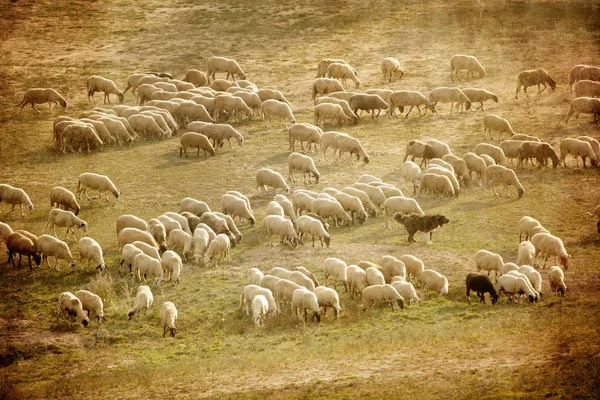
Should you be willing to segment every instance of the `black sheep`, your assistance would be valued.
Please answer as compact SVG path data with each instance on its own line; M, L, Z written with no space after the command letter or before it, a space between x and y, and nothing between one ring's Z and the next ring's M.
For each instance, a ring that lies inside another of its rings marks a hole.
M495 304L498 300L498 295L494 287L492 282L488 276L476 273L469 273L466 278L466 296L470 305L470 290L476 291L476 292L481 302L485 303L485 299L484 295L486 292L490 294L492 300L492 304Z

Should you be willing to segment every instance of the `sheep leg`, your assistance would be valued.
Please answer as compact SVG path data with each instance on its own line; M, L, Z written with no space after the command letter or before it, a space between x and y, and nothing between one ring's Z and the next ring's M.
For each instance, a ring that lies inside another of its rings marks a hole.
M529 96L527 92L527 86L523 85L523 91L526 95L528 98Z
M540 83L543 85L543 88L540 92L540 84L538 84L538 93L540 93L544 91L547 87L548 86L544 83Z

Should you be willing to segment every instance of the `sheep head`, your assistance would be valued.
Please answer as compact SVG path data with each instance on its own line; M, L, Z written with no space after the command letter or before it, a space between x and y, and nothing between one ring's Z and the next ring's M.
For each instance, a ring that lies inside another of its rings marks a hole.
M327 248L328 246L329 248L330 244L331 238L329 237L324 237L324 239L323 239Z
M122 104L124 101L124 94L122 93L118 93L119 104L120 103Z

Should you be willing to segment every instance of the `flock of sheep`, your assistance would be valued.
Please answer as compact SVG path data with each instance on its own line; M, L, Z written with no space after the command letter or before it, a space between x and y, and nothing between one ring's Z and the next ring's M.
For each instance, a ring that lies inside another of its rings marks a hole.
M181 81L166 73L131 74L123 92L109 79L94 75L86 81L88 101L96 103L95 92L103 92L106 105L112 93L122 103L129 88L136 97L137 105L117 105L111 108L94 108L75 117L60 116L54 121L52 139L58 152L99 150L108 145L130 145L139 140L163 140L180 134L179 156L193 149L212 157L226 142L244 144L244 134L230 124L261 117L269 130L274 118L285 124L289 137L288 180L279 172L265 167L256 172L256 188L266 195L271 187L274 194L261 225L270 247L272 235L278 237L281 244L295 247L309 237L328 247L332 241L331 228L363 223L369 218L385 215L384 225L391 230L390 219L403 223L409 233L409 243L418 230L425 232L428 245L434 229L450 221L446 217L433 226L416 199L405 196L401 189L368 173L341 189L326 187L320 193L304 189L291 190L287 182L296 183L295 171L318 182L321 176L312 157L295 151L298 141L303 152L319 149L321 160L327 160L327 149L332 148L334 158L343 162L346 152L367 164L372 159L358 140L343 132L322 130L326 124L336 126L359 123L361 111L369 111L373 120L384 110L391 118L397 110L407 118L415 107L422 118L429 111L437 113L439 104L450 103L450 113L469 110L475 102L483 112L484 101L498 101L497 95L483 88L436 87L426 96L416 91L373 89L360 93L344 90L347 79L360 87L357 71L343 59L325 59L317 64L317 75L312 85L314 124L296 122L290 102L277 90L261 88L246 79L246 75L235 60L211 56L206 73L192 68ZM336 287L361 297L363 312L376 304L416 305L425 297L415 286L444 295L448 293L448 279L410 254L397 258L386 254L376 263L362 260L350 265L339 258L325 258L322 267L325 286L320 285L314 271L301 267L272 269L266 274L255 267L248 270L248 284L241 293L240 308L251 309L256 327L268 316L282 312L288 303L293 313L320 319L331 307L336 318L342 310L337 290L328 287L331 277ZM157 287L165 280L179 282L184 262L204 263L208 267L230 261L230 250L243 239L236 224L257 222L248 197L238 191L228 191L221 197L221 212L212 211L206 202L188 197L181 200L179 208L146 221L130 214L120 216L116 222L117 249L120 253L120 271L143 283L150 278ZM520 168L535 160L539 166L565 164L568 154L595 166L600 158L600 142L590 137L566 138L560 141L560 155L548 144L535 137L516 133L507 119L490 113L483 118L483 136L494 140L493 132L509 137L497 145L480 143L462 157L454 155L446 142L411 140L407 143L402 171L406 183L417 196L454 197L475 182L484 188L501 184L508 195L508 186L515 186L519 198L526 192L508 163L516 159ZM88 172L79 176L76 193L58 185L50 191L51 208L46 229L55 233L37 236L25 230L13 230L8 224L0 223L0 243L4 242L13 265L17 254L37 264L54 256L57 270L62 259L73 269L76 263L67 242L72 234L82 264L91 261L100 273L106 269L101 245L87 235L77 241L75 228L87 233L87 223L78 216L83 195L90 201L88 190L98 191L109 202L109 194L118 199L120 193L109 177ZM540 299L542 284L537 257L555 258L557 265L550 268L548 276L551 289L562 294L567 290L562 269L569 266L569 257L560 238L549 233L538 221L526 216L519 223L520 238L525 235L517 250L517 263L505 262L500 255L481 249L474 257L477 272L466 277L467 298L472 290L485 302L484 292L496 303L500 291L512 298L524 293L532 302ZM596 123L600 117L600 73L599 67L576 65L570 72L570 88L573 84L577 98L571 101L566 121L582 113L592 114ZM105 321L102 298L82 289L74 294L66 291L59 296L60 315L70 314L87 326L91 312L100 322ZM485 76L486 70L474 56L456 55L450 61L452 79L464 80L459 72L467 70L466 79ZM531 86L556 88L555 82L543 68L519 73L516 96ZM0 203L20 206L22 217L35 207L24 190L0 183ZM66 107L67 101L53 89L30 89L24 95L20 107L48 102ZM177 307L167 300L160 311L164 334L176 335ZM129 318L153 305L153 295L149 286L140 285ZM397 58L385 58L380 65L385 82L403 78L404 72ZM57 238L56 227L66 229L66 241ZM407 217L416 219L420 224L408 226ZM490 271L496 272L496 285L489 279ZM226 79L216 79L215 73L226 73ZM600 217L600 205L591 215Z

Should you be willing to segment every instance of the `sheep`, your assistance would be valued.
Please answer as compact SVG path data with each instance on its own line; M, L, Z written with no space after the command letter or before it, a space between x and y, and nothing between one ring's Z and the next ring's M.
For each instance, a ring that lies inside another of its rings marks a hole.
M78 290L74 295L80 300L82 307L83 311L87 311L88 319L91 312L95 313L99 324L106 321L104 314L103 307L103 302L101 298L97 295L89 291L85 290Z
M485 176L485 171L487 167L485 162L483 158L476 154L471 152L467 152L463 157L469 171L469 178L471 178L471 173L475 172L480 182Z
M544 91L547 87L548 84L553 92L556 87L556 83L545 70L540 68L541 69L523 71L519 73L517 81L518 85L517 86L515 99L518 99L518 95L521 86L523 86L523 90L527 97L529 96L526 90L528 86L533 86L537 85L538 89L538 94ZM540 92L540 84L544 86Z
M269 247L272 247L271 235L280 235L280 242L284 244L288 244L295 248L298 242L298 236L291 221L276 215L270 215L264 218L264 226L263 230L264 234L267 238Z
M150 245L144 242L140 241L133 241L131 244L136 247L140 249L145 254L154 258L158 260L161 260L161 258L157 248Z
M79 218L72 212L58 209L52 209L49 213L48 221L44 229L53 230L55 236L57 237L56 231L56 227L66 227L66 240L68 240L69 232L70 230L75 241L77 240L74 231L73 227L81 228L87 234L87 223L83 220Z
M548 272L548 277L550 285L552 291L560 294L560 296L564 296L566 291L569 291L564 281L564 274L561 268L557 266L551 266Z
M405 302L404 298L400 295L394 287L388 284L384 284L382 285L375 285L365 288L362 292L362 309L363 313L367 311L367 309L379 303L390 304L393 312L394 310L394 304L397 303L400 308L403 309Z
M287 279L313 292L315 288L315 284L311 278L310 278L302 272L298 271L289 271L287 277L282 277L282 279Z
M368 285L370 286L377 285L383 285L386 283L385 280L383 273L378 269L375 267L370 267L365 269L366 276Z
M503 151L500 147L485 143L480 143L476 145L475 153L480 156L483 154L486 154L493 158L496 164L502 165L506 165L506 158Z
M110 132L107 127L103 122L97 120L86 118L79 120L82 122L92 125L97 134L97 135L104 144L114 144L116 141L118 144L118 137L114 137ZM97 139L96 142L97 144Z
M173 303L169 301L163 303L160 315L161 319L161 323L163 326L163 339L168 331L171 337L174 337L177 331L175 324L175 322L178 317L178 313L177 309Z
M488 276L475 273L469 273L466 278L466 295L469 305L470 303L470 291L472 290L476 292L481 302L485 303L485 293L489 293L491 298L492 304L496 304L498 300L498 295L493 285L493 284Z
M179 92L177 86L171 83L167 82L154 82L153 85L163 91L174 93L175 93Z
M136 241L140 241L150 245L157 248L159 247L156 241L152 235L148 232L135 228L125 228L118 234L117 241L117 247L120 252L126 244L132 243Z
M538 233L531 238L531 242L534 246L536 250L534 258L534 267L538 266L537 259L539 255L545 256L545 261L542 267L544 269L550 256L554 256L556 262L560 262L560 265L567 269L568 269L570 259L570 255L566 251L563 242L559 237L546 233Z
M519 159L519 149L523 141L517 140L503 140L499 145L505 155L505 157L511 161L511 165L513 159Z
M453 190L456 197L460 194L460 185L453 172L447 169L431 164L423 172L427 174L434 174L447 177L450 181L452 185Z
M209 155L214 157L215 150L206 136L202 134L193 132L185 132L180 138L180 149L179 156L181 157L184 152L187 158L187 148L197 148L197 157L199 157L199 152L201 148L204 153L205 159L207 159Z
M587 80L580 80L575 85L575 95L577 98L582 97L588 97L592 98L596 97L600 97L600 83L595 81Z
M417 278L420 283L422 284L424 289L431 289L437 292L442 296L448 295L448 282L447 278L438 272L430 269L424 269L421 273Z
M255 323L256 328L259 328L261 323L266 316L269 310L269 305L267 300L264 295L255 295L252 301L253 319L254 325Z
M198 121L209 122L213 123L217 121L211 117L207 110L203 105L195 103L191 101L183 101L179 106L175 115L178 117L176 117L183 125L187 125L189 122Z
M102 140L100 139L93 126L91 125L80 123L70 125L63 130L61 138L62 142L60 150L65 154L67 147L71 152L80 151L85 147L89 153L92 148L102 148L103 144Z
M339 158L343 163L343 152L349 152L350 154L349 159L352 163L352 155L355 154L358 161L362 156L363 163L367 164L370 160L369 156L366 152L358 139L348 136L339 135L334 139L337 146L339 150Z
M148 230L148 225L145 221L138 217L130 214L125 214L118 217L116 223L116 232L118 236L121 231L125 228L129 227L130 228L136 228L140 230Z
M144 280L145 283L147 277L152 277L155 285L159 286L162 281L164 276L161 261L142 252L134 257L132 266L132 270L134 277L137 277L140 281Z
M348 290L348 281L347 270L348 266L345 262L337 258L326 258L323 263L323 270L326 287L328 284L329 277L335 277L334 287L336 287L336 283L339 281L342 285L345 290Z
M207 61L207 74L209 84L210 82L210 78L215 79L215 74L218 72L223 72L227 73L226 80L231 76L232 79L235 83L235 75L238 75L238 79L246 80L246 75L235 60L222 57L212 56Z
M292 313L296 315L300 315L300 311L304 313L304 321L306 324L308 317L308 311L312 312L312 319L316 319L320 323L321 316L321 312L318 300L316 294L309 290L305 288L301 288L294 290L291 300Z
M291 270L300 272L310 279L313 283L316 288L320 285L314 273L313 273L303 266L296 266Z
M317 73L316 78L324 77L326 75L328 67L333 63L337 63L349 65L345 60L341 59L322 59L317 65ZM353 72L356 73L356 71Z
M523 265L518 268L518 272L526 276L534 290L542 297L542 280L541 276L539 272L529 265Z
M420 182L421 171L420 167L412 161L408 160L403 162L402 171L405 182L405 184L412 184L414 193L416 194L419 180Z
M490 100L494 100L498 104L498 96L490 91L484 89L474 88L465 88L460 90L466 95L472 103L480 102L480 106L475 109L475 111L480 109L485 112L483 102Z
M338 318L341 311L339 300L339 296L337 292L333 289L322 286L318 286L320 287L315 288L314 293L316 295L319 307L321 307L323 311L323 315L326 315L327 309L330 306L333 310L334 318Z
M207 212L211 212L209 206L204 202L189 197L185 197L180 203L179 213L186 211L190 212L200 217L201 217L203 213Z
M304 150L303 142L307 142L307 150L311 149L313 143L316 146L320 141L320 137L323 132L321 128L317 126L307 123L295 123L289 127L288 131L289 135L289 140L290 146L288 150L295 151L295 145L296 141L299 141L303 152Z
M311 157L305 156L301 154L296 152L292 152L288 158L288 164L289 170L288 179L295 183L294 174L294 170L300 170L303 174L303 180L305 183L306 176L308 173L309 180L309 184L311 183L310 181L311 173L315 178L316 183L318 183L320 176L320 174L315 165Z
M468 55L457 54L452 57L450 61L451 75L452 81L454 81L454 74L456 70L456 75L461 82L460 70L467 69L467 80L469 80L469 72L474 80L474 72L477 72L480 78L484 77L486 73L485 69L477 59L476 57Z
M390 118L394 113L394 112L397 107L401 115L404 111L404 107L411 106L405 117L406 119L410 113L416 107L421 117L426 114L428 109L433 112L437 112L436 109L430 101L423 95L419 92L415 91L410 91L403 90L399 91L395 91L390 94L387 100L388 104L387 114ZM425 106L425 112L422 114L420 106Z
M442 160L451 166L457 178L461 181L466 184L471 180L470 171L466 162L464 159L459 157L452 154L447 154L442 157ZM436 163L435 158L429 161L432 164Z
M274 295L275 299L278 303L279 310L287 303L291 303L294 291L300 289L309 290L298 284L287 279L279 279L274 285Z
M198 263L203 256L207 249L211 240L209 233L206 229L202 228L195 228L193 238L193 243L194 251L193 251L195 262Z
M346 84L346 79L352 80L355 84L357 89L360 85L360 82L357 76L356 72L352 67L345 63L339 63L335 62L330 64L327 68L327 77L336 79L341 80L342 84Z
M79 298L74 295L70 292L64 292L59 295L58 299L59 307L59 313L57 316L57 322L61 315L67 314L78 319L84 327L87 327L89 323L89 318L87 314L83 311L83 307L82 303Z
M120 103L123 103L124 99L124 94L118 89L113 81L99 76L92 76L87 79L86 84L87 90L88 102L90 102L90 96L96 104L96 101L93 94L97 91L100 92L104 92L104 104L106 104L107 100L110 105L110 94L117 94Z
M4 202L8 204L12 204L12 208L9 213L13 212L16 205L18 204L20 207L22 217L25 217L23 206L24 204L27 210L27 211L32 213L34 210L34 206L26 192L23 189L17 188L7 184L0 184L0 203ZM1 215L1 209L0 212Z
M244 289L240 297L240 303L239 310L245 307L246 315L249 315L249 305L252 304L254 298L260 295L264 296L267 301L268 305L268 312L274 314L280 311L279 310L275 301L272 290L253 284L248 284ZM269 277L271 275L266 275Z
M160 139L170 136L170 133L168 133L164 130L159 125L153 117L148 115L136 114L137 115L132 115L127 119L132 127L140 136L148 138L154 137Z
M273 200L280 204L283 209L285 215L287 215L294 223L296 219L296 216L292 202L286 197L283 195L279 194L275 196Z
M111 136L115 137L120 147L123 142L129 142L131 145L137 137L137 132L135 135L131 135L128 130L124 123L120 120L116 120L108 117L98 117L96 121L102 122L108 130Z
M85 260L85 265L87 269L90 259L95 266L96 264L96 269L100 272L104 271L107 268L103 258L103 252L101 246L93 239L89 237L83 237L78 241L79 261L82 265Z
M195 69L191 69L187 71L186 71L185 75L183 79L185 82L189 82L195 85L196 86L205 86L209 81L208 76L202 71L200 71Z
M12 229L8 224L0 222L0 244L4 241L5 243L7 236L14 232L13 231Z
M167 250L162 254L161 261L162 261L163 271L166 275L168 281L173 280L177 283L181 282L180 281L179 277L182 267L182 260L178 254L171 250Z
M264 274L257 268L252 268L248 269L247 274L248 284L260 286L262 278L264 277Z
M333 200L322 198L316 198L311 203L311 208L314 213L320 216L325 219L332 218L335 225L337 228L339 225L339 223L344 224L350 223L352 219L348 213L346 213L341 205L337 200Z
M582 160L584 169L586 166L586 158L590 158L592 166L594 166L597 164L597 160L596 155L591 146L590 143L585 141L571 138L563 138L560 143L560 152L561 150L560 160L566 168L566 156L571 154L576 158L577 167L579 167L579 156Z
M484 196L486 186L490 186L495 196L502 196L502 194L506 189L507 197L510 198L510 194L508 189L508 185L516 187L518 194L518 198L522 197L525 191L523 187L520 183L514 171L501 165L491 165L486 168L486 178L484 188ZM499 194L496 191L494 185L497 183L503 184L503 188Z
M91 200L87 193L88 189L99 191L101 199L103 194L106 195L106 201L109 201L108 196L109 190L117 200L120 194L113 182L106 176L89 172L79 175L78 180L77 193L80 201L83 193L90 202Z
M587 65L581 64L572 67L569 74L569 91L573 92L572 91L572 86L581 79L580 72L583 68L587 67Z
M596 98L586 97L579 97L574 99L570 102L570 106L567 117L565 123L566 125L572 115L575 114L575 116L578 120L580 113L589 114L593 114L594 122L600 121L600 99Z
M529 160L535 157L540 167L548 164L547 158L551 160L554 168L558 167L560 164L560 160L556 152L548 142L523 141L519 147L518 152L518 165L521 166Z
M520 276L516 276L508 274L502 276L498 278L499 294L505 293L511 298L515 295L519 293L523 293L527 295L531 303L538 300L538 295L533 289L528 281L524 278Z
M191 235L183 230L179 229L174 229L169 233L168 242L168 248L172 250L178 248L182 250L183 260L187 260L186 253L190 252L193 244L193 239Z
M455 192L451 180L447 176L439 175L435 173L426 173L421 176L421 182L418 194L419 198L423 193L431 193L435 197L440 196L440 198L447 197L455 197Z
M271 89L264 88L257 91L257 94L262 102L263 102L267 100L277 100L281 102L283 102L289 105L290 105L290 103L280 91L272 89Z
M133 308L128 311L128 320L131 320L135 314L135 313L139 313L144 308L145 315L150 306L152 305L153 301L153 295L149 286L140 285L137 290L135 301Z
M254 115L252 110L244 101L241 97L233 96L219 96L214 99L214 103L213 118L215 122L218 122L220 113L225 111L230 117L234 116L237 122L242 122L242 113L245 113L250 121Z
M366 272L361 268L355 265L350 265L344 270L346 275L348 289L351 293L351 297L353 298L355 294L362 294L362 292L368 285L366 276Z
M471 106L471 102L467 96L459 88L451 87L439 87L433 89L429 94L428 98L437 111L437 105L439 102L444 103L451 103L450 114L454 113L453 112L454 104L455 102L457 112L460 106L461 110L464 104L465 109L469 110Z
M479 250L475 255L474 259L478 273L483 270L487 271L487 275L490 275L491 271L495 271L496 276L502 273L502 269L504 265L504 262L501 256L495 253L490 252L486 250Z
M296 121L291 108L289 104L277 100L269 99L263 102L261 106L261 112L262 112L266 128L267 129L271 129L271 120L274 116L279 118L283 120L285 125L286 129L288 129L288 122L291 124L295 124Z
M213 230L217 234L225 234L232 241L231 245L235 245L236 238L231 231L227 220L216 214L211 212L201 214L203 215L200 218L200 224L205 224Z
M403 255L399 257L399 261L403 262L405 266L407 275L409 277L418 278L424 269L424 263L420 259L415 256L411 255Z
M387 199L386 200L383 205L384 214L386 218L385 224L388 229L391 229L390 221L396 213L402 213L406 214L415 213L419 215L425 215L416 200L410 198L406 198L399 196L394 196Z
M323 248L323 240L328 248L331 240L330 236L325 229L322 223L318 220L309 216L300 216L296 221L296 227L298 232L300 244L303 244L303 238L304 234L312 235L313 246L314 248L314 242L315 234L319 239Z
M519 243L518 252L517 262L516 262L519 266L524 265L531 265L535 255L535 248L530 241L524 241Z
M509 121L497 115L493 114L488 114L483 118L484 132L484 140L486 137L486 133L489 132L490 137L493 141L492 131L500 131L499 137L501 139L503 131L511 136L516 134L510 125Z
M346 193L340 192L334 195L335 198L340 204L345 211L349 212L352 219L352 223L354 224L355 216L359 224L364 223L368 217L368 216L361 201L358 197Z
M357 180L358 183L368 183L366 184L373 183L383 183L381 179L373 175L367 174L362 174Z
M408 157L412 156L413 163L416 157L422 158L420 166L421 168L425 164L427 164L427 160L431 159L436 157L435 151L432 146L428 144L418 140L412 140L407 143L405 152L405 156L403 162L407 161Z
M132 74L128 77L126 86L124 90L123 89L123 94L124 94L131 88L134 95L137 88L140 85L139 80L145 77L150 76L149 74L141 73L134 73L136 74Z
M597 160L598 162L600 159L600 142L597 140L591 137L587 136L580 136L575 139L585 141L589 143L593 150Z
M400 260L392 256L387 255L380 258L378 263L389 276L392 277L398 276L404 279L406 278L406 267L404 263Z
M342 85L339 81L335 79L325 78L318 78L313 81L312 88L312 101L314 102L316 98L317 94L321 96L336 92L344 92L344 89Z
M314 124L322 128L327 120L331 125L335 126L347 121L349 122L353 120L356 122L359 118L350 117L344 110L341 105L328 102L324 102L316 105L314 109ZM349 111L353 113L350 109Z
M180 222L166 215L162 215L155 218L162 224L165 229L165 232L167 236L172 230L177 229L183 229Z
M600 67L585 65L579 72L579 79L582 80L590 80L598 82L600 81Z
M205 265L209 267L213 261L216 266L223 263L226 258L230 262L230 256L231 242L228 236L224 234L219 234L210 242L204 257L204 261Z
M387 199L381 187L374 186L367 184L358 182L351 185L354 188L360 190L366 193L373 204L381 211L383 210L383 205Z
M35 110L39 115L41 112L35 108L35 104L48 103L51 113L53 110L53 105L60 104L63 108L63 109L67 107L67 102L55 89L49 88L36 88L27 90L24 94L22 101L15 107L21 107L21 112L27 104L31 104L33 110Z
M273 187L275 191L278 189L283 189L288 195L290 192L290 188L286 183L282 175L277 172L267 168L260 168L256 173L256 185L257 189L261 189L266 195L267 190L267 186Z
M165 216L172 219L173 220L177 221L181 227L182 230L191 235L192 234L192 230L189 225L188 219L185 216L178 213L172 212L167 212L160 216L156 218L160 220L163 216Z
M14 254L19 254L19 269L21 266L22 255L26 255L28 258L30 269L32 269L31 258L33 258L36 265L40 265L41 259L37 249L37 237L29 232L17 230L7 235L4 240L8 251L8 262L12 262L15 267Z
M356 111L361 110L371 111L372 120L375 116L374 111L378 109L377 118L382 110L387 110L389 106L381 97L375 94L357 94L352 96L348 102L350 107L355 114L358 115Z
M200 133L201 133L213 141L213 145L215 149L223 146L225 138L227 140L231 148L233 148L231 141L232 138L236 140L239 146L243 146L244 139L243 135L228 124L207 124L200 129Z
M37 243L37 253L40 255L42 262L45 255L48 266L51 266L49 262L49 257L55 257L56 260L55 267L58 272L59 268L59 262L61 258L69 263L69 267L73 270L75 266L75 261L67 244L64 242L49 235L44 234L44 235L39 236Z
M162 91L161 89L149 83L144 83L137 86L136 100L138 105L144 105L147 101L152 100L153 94L158 91Z
M404 73L403 69L402 69L399 61L394 58L388 57L383 59L381 65L381 69L384 79L391 83L393 78L401 79Z

